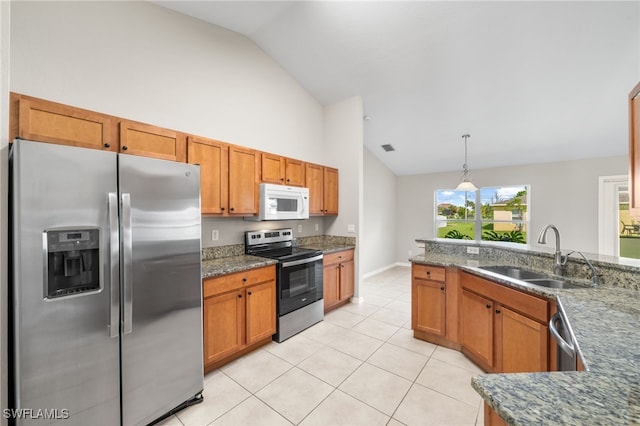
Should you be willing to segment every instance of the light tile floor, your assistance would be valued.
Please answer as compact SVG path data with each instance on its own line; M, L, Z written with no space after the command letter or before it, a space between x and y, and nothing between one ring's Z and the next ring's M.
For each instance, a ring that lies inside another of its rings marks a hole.
M483 425L483 401L470 385L471 376L482 372L460 353L413 338L410 323L411 307L410 268L398 266L364 280L360 290L365 302L358 304L349 304L327 314L324 321L280 344L273 342L205 376L203 403L188 408L162 422L161 426L220 425L452 425Z

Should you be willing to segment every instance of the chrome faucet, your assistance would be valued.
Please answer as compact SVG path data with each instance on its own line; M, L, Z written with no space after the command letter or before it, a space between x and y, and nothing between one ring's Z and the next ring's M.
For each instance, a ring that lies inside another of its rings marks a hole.
M563 275L564 271L564 266L566 262L566 258L563 262L563 257L560 248L560 235L559 231L555 225L551 224L545 227L540 233L537 240L538 244L546 244L546 233L548 229L552 229L555 234L555 243L556 247L554 255L554 259L553 272L556 275Z
M597 286L599 282L597 272L595 268L592 264L585 256L582 252L578 251L571 251L565 256L564 263L565 264L571 254L576 253L580 255L584 260L588 266L591 270L592 274L592 283Z

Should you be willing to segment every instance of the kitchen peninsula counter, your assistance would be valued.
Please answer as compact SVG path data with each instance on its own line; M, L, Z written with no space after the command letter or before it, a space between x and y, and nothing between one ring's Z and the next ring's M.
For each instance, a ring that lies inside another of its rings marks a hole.
M527 259L527 251L519 251L517 260L511 251L506 258L495 254L499 250L490 249L487 257L448 252L444 253L428 252L410 259L413 263L455 267L507 286L559 301L562 306L577 340L580 355L588 371L580 372L553 372L506 374L483 374L472 378L472 385L492 409L511 425L599 424L616 425L640 424L640 344L640 296L635 283L624 275L634 270L623 265L621 275L611 274L605 278L608 285L563 290L533 286L477 268L484 265L509 264L550 273L551 268L544 267L546 253L538 259ZM575 282L589 285L590 281L582 277ZM621 283L613 282L616 278L625 281ZM540 253L531 253L533 258Z

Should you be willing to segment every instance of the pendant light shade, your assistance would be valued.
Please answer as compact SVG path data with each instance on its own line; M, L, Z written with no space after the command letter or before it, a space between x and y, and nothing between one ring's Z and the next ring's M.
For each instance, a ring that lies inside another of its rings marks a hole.
M469 134L465 134L461 136L464 140L465 148L465 154L463 168L462 179L460 183L456 188L456 190L465 191L475 191L478 189L473 183L469 181L468 174L469 174L468 170L467 157L467 140L470 136Z

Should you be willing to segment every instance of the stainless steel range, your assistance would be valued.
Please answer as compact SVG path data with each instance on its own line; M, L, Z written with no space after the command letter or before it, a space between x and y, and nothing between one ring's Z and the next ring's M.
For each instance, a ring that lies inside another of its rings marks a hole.
M276 282L277 286L277 332L274 336L275 341L282 342L303 330L323 320L324 312L323 289L323 255L321 251L294 247L292 228L273 230L251 231L245 232L245 253L252 255L274 259L278 261L276 266L277 274Z

